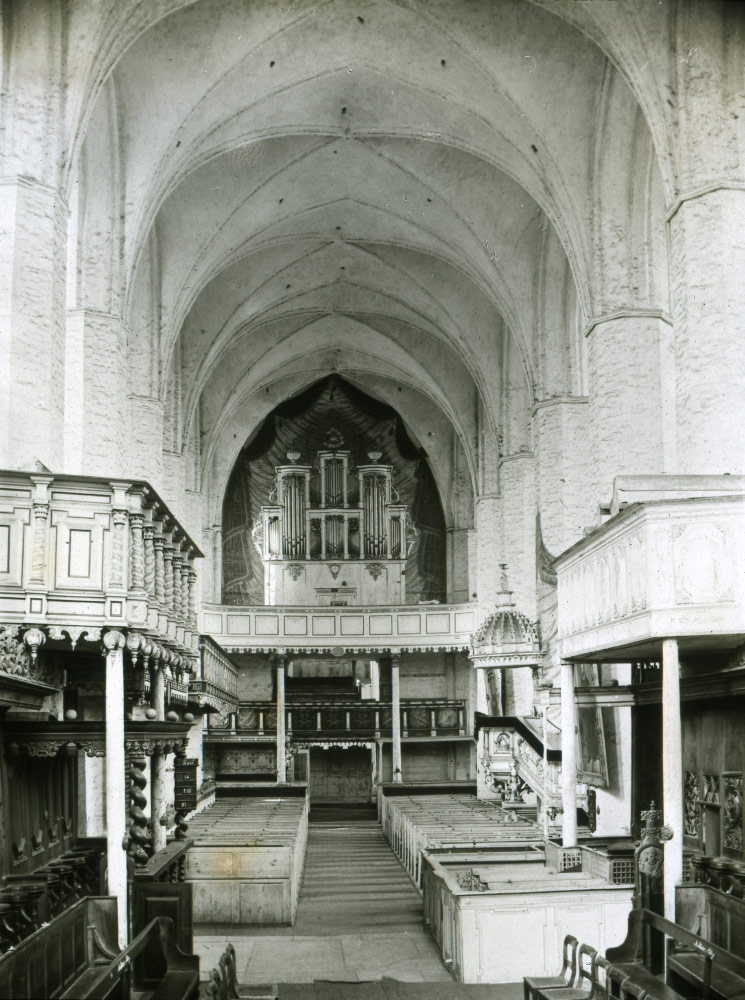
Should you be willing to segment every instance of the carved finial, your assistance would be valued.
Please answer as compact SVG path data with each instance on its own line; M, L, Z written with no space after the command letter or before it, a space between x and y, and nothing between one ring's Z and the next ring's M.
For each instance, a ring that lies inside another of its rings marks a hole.
M507 572L508 564L503 563L499 565L501 570L500 581L500 588L501 592L509 592L509 586Z
M36 663L39 648L43 645L46 640L45 634L39 628L31 628L23 634L23 642L30 650L32 662Z

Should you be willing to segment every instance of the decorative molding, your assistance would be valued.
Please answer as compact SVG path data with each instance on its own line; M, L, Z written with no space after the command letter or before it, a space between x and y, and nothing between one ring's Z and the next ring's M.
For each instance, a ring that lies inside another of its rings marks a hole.
M619 310L592 318L585 327L583 333L585 337L589 337L598 326L619 320L630 319L655 319L673 327L673 321L671 315L660 309L630 308Z

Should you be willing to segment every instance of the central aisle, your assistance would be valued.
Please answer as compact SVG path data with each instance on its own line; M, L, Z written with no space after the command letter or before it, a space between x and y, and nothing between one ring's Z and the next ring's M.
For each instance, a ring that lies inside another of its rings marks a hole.
M195 928L195 949L202 958L202 977L217 963L227 940L236 947L239 982L250 984L273 982L308 983L320 980L350 983L381 980L384 976L408 982L451 983L452 978L441 962L435 944L423 928L421 898L385 840L377 821L345 823L311 822L306 861L295 927L201 925Z

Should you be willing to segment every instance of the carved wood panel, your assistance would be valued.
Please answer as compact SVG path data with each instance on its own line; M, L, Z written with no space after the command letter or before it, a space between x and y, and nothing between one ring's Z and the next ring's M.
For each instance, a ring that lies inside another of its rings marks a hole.
M77 760L62 753L51 757L5 757L6 778L5 799L8 807L5 811L7 848L3 860L3 874L32 872L74 846L77 830Z

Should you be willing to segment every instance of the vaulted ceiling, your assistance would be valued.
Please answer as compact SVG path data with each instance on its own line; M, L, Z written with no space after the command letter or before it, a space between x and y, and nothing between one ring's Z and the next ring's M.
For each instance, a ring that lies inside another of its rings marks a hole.
M427 448L443 492L459 462L468 470L474 494L484 487L483 456L516 450L529 444L528 415L536 399L585 391L582 327L591 316L614 308L666 300L662 247L648 220L662 211L662 186L650 130L629 85L596 43L550 10L523 0L332 0L290 3L203 0L174 7L137 37L113 68L91 112L79 176L90 248L101 231L117 234L107 292L127 314L133 369L147 390L168 402L167 448L197 448L207 477L223 486L238 448L273 405L329 371L337 370L399 410L415 438ZM100 259L89 264L99 278L81 276L81 294L100 280ZM600 151L614 161L611 173L600 165Z

